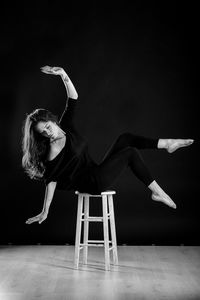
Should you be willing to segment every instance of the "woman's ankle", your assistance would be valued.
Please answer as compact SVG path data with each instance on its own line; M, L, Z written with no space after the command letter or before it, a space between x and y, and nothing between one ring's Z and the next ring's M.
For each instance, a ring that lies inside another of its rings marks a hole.
M160 138L158 141L157 148L160 149L168 149L169 144L171 141L171 139L164 139Z
M152 192L152 193L156 194L165 193L155 180L153 181L152 181L150 185L148 187Z

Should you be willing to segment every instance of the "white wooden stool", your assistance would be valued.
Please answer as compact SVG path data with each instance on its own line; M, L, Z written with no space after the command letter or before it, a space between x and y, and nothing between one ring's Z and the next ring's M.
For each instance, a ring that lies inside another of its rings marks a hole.
M98 247L100 246L104 247L105 261L105 270L110 270L110 252L112 249L113 257L113 264L118 265L117 243L116 238L116 233L114 212L113 199L113 195L117 193L114 191L107 191L103 192L99 195L93 195L85 193L80 193L77 191L74 193L78 195L77 217L76 230L75 246L74 265L77 270L79 266L80 250L83 249L83 264L87 264L88 252L88 246ZM104 240L88 240L89 230L89 222L103 222L103 230ZM102 199L103 216L97 217L89 216L89 203L90 197L101 197ZM81 243L82 222L84 222L83 243ZM109 221L110 219L110 224L111 240L109 240ZM84 213L82 213L83 209L84 205ZM111 244L111 247L108 245Z

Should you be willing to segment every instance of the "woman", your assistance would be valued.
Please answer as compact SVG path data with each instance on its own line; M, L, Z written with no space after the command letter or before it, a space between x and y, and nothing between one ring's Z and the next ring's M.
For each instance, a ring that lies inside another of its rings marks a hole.
M192 144L194 140L190 139L153 139L126 133L120 135L106 154L100 164L95 163L89 155L86 141L81 136L77 131L73 122L73 117L78 95L74 86L69 77L63 69L59 67L54 67L46 66L41 68L41 71L48 74L61 76L67 92L67 100L65 109L60 120L50 112L44 109L36 109L26 117L23 127L23 155L22 164L29 176L33 179L44 180L46 187L43 209L40 214L27 220L26 223L29 224L36 222L42 223L47 217L50 205L56 188L66 190L76 190L93 194L97 194L110 188L112 184L125 167L129 166L134 174L151 190L152 194L151 198L155 201L160 201L172 208L176 209L176 205L172 200L162 189L152 177L141 156L138 149L166 149L170 154L178 149Z

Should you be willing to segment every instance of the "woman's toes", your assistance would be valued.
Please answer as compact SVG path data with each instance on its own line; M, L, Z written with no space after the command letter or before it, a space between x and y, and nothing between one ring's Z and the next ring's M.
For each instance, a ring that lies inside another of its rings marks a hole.
M168 197L161 196L153 194L152 197L152 198L154 201L158 201L162 202L172 208L176 209L176 205L173 201L173 200Z
M167 150L170 154L171 153L182 147L185 147L190 145L195 141L192 139L170 139L168 145Z

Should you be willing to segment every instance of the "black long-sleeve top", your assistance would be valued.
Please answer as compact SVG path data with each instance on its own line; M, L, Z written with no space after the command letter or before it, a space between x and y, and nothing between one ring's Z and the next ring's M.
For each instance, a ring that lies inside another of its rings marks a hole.
M69 98L68 103L61 117L59 122L59 126L66 132L66 142L64 147L61 151L53 160L45 162L45 168L44 179L45 185L52 181L57 181L57 189L66 190L76 189L76 188L80 190L83 185L83 181L88 177L89 181L94 182L93 176L91 172L92 168L95 164L89 154L86 140L79 134L74 125L73 119L75 108L77 101ZM91 186L91 192L92 190L92 184Z

